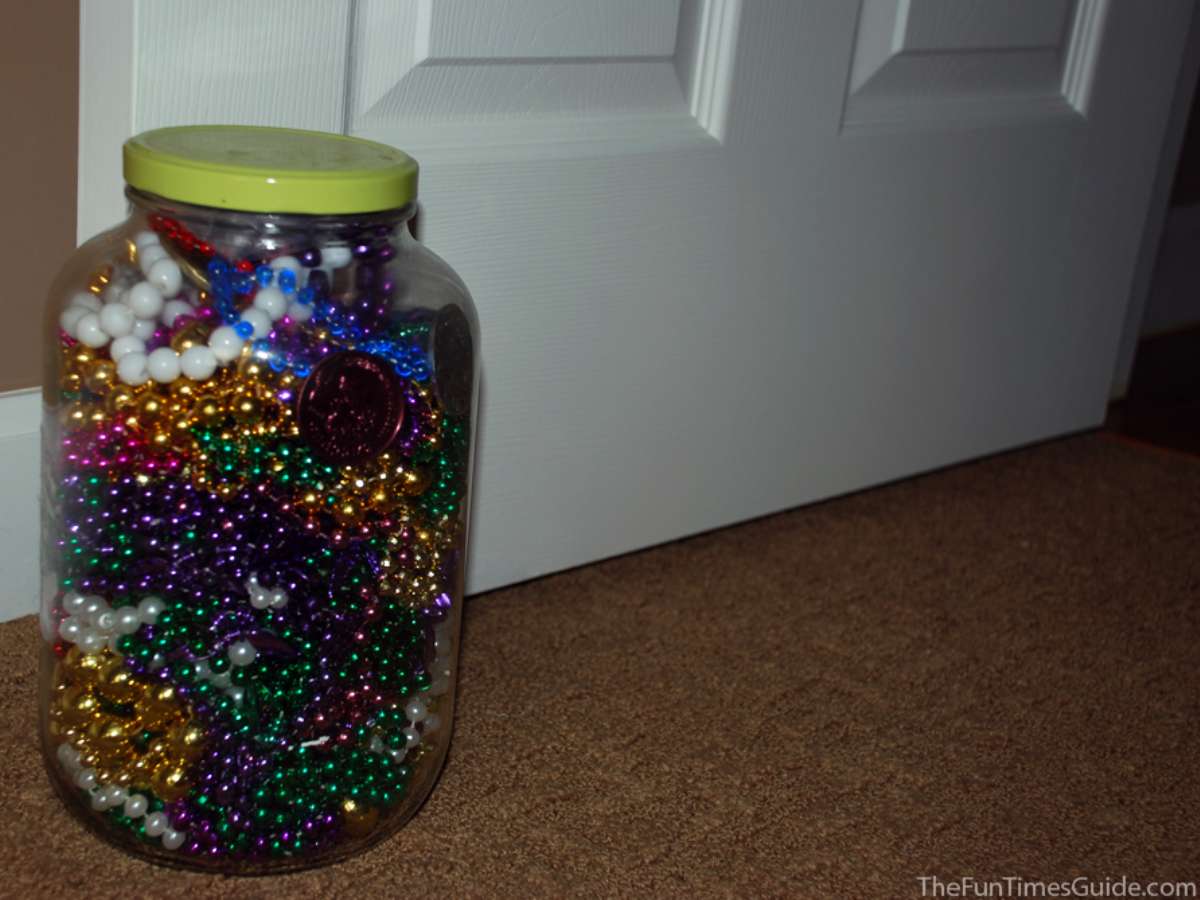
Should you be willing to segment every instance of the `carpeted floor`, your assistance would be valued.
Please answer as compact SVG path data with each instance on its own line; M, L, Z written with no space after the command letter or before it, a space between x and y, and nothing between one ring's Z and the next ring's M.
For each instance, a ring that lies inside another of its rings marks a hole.
M43 774L35 743L34 620L1 625L0 722L0 895L16 897L384 897L661 896L918 897L920 875L1066 879L1075 876L1200 880L1200 460L1093 435L1055 442L481 596L468 605L456 736L449 763L430 803L398 837L339 867L275 879L225 880L161 869L127 858L98 842L61 809Z

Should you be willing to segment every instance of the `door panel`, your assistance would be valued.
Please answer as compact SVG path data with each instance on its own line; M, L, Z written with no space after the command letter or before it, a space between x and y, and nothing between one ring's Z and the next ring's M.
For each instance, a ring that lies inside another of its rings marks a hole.
M1061 44L1073 4L1068 0L1006 0L1000 4L992 0L882 0L883 4L896 8L898 50L908 53L977 51L982 50L1057 49ZM875 4L881 0L866 0Z
M504 4L396 2L392 0L365 0L356 7L354 67L348 85L352 101L351 131L395 142L434 159L522 158L577 155L623 154L701 143L715 134L723 114L739 0L661 0L607 4L578 0L549 0Z
M422 162L423 238L456 266L476 294L483 328L484 392L471 588L480 590L1095 424L1102 418L1151 182L1192 7L1184 0L1147 4L1083 0L864 0L861 6L839 0L511 0L503 5L451 0L263 1L252 18L167 0L114 0L137 33L137 64L92 87L133 130L184 121L240 121L349 131L409 148ZM81 224L119 213L118 178L110 163L92 165L87 125L81 137Z
M844 123L847 130L969 125L991 120L1015 123L1033 118L1083 115L1109 0L995 2L986 0L958 3L947 0L865 0L856 35Z

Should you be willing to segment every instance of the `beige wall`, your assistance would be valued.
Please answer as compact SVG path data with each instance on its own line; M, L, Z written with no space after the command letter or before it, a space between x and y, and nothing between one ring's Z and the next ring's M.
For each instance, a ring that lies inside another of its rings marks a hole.
M78 94L78 0L10 0L4 4L4 45L0 57L0 121L5 126L0 142L0 193L5 211L0 220L0 302L5 324L0 330L0 391L33 386L40 381L42 303L55 271L75 245Z

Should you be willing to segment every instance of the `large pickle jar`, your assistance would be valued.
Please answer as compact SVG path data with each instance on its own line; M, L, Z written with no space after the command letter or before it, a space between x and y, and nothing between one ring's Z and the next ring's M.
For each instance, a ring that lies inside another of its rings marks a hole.
M52 288L47 320L43 467L41 731L49 775L69 808L106 840L158 862L232 874L284 871L336 861L396 832L430 793L447 750L453 713L477 379L477 323L469 293L453 270L409 236L418 167L408 156L381 144L314 132L216 126L161 129L132 138L123 148L130 216L75 252Z

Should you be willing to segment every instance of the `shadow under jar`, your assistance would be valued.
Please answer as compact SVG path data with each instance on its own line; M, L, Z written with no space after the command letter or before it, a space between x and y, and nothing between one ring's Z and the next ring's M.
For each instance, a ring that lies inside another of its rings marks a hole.
M275 872L337 861L393 833L418 809L436 780L450 737L461 612L477 377L477 323L469 292L452 270L407 233L415 199L416 163L397 150L369 142L309 132L218 126L149 131L124 146L129 218L78 249L53 285L48 312L43 432L41 732L50 777L72 811L107 840L157 862L239 874Z

